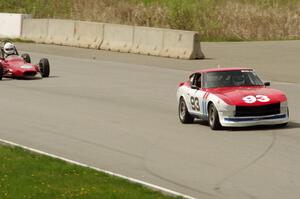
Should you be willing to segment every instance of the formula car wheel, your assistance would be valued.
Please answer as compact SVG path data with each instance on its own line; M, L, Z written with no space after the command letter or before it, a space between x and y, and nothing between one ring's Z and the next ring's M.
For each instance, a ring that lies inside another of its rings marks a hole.
M31 59L29 55L30 54L24 53L26 54L22 54L21 56L24 60L26 63L31 63Z
M2 80L4 70L3 69L2 65L0 63L0 80Z
M217 110L213 103L211 103L208 110L208 117L210 128L213 130L217 130L221 129L222 126L221 125L219 119L218 111Z
M40 60L39 65L40 70L42 77L49 77L50 71L50 67L48 59L44 58Z
M180 122L184 124L191 123L194 121L194 117L189 113L185 102L183 98L180 98L178 109L178 111Z

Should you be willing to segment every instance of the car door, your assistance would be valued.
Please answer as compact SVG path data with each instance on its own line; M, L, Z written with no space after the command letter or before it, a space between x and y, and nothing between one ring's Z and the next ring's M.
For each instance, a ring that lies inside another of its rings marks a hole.
M191 80L191 87L188 93L189 101L189 109L191 114L196 116L201 117L204 115L205 115L203 104L203 98L206 92L202 90L202 77L201 73L195 73L193 78L189 79Z

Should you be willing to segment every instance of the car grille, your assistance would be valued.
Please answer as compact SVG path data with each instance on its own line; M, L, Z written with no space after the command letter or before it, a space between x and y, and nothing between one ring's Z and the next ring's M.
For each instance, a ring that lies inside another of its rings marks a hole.
M37 73L34 71L26 71L25 73L24 71L24 76L28 77L35 76Z
M236 111L235 116L238 117L256 116L262 116L278 114L280 113L280 103L275 103L277 104L273 104L262 106L236 106Z

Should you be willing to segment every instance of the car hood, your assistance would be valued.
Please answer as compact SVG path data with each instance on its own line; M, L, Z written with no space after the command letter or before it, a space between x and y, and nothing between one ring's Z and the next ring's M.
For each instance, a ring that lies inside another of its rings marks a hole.
M216 95L220 98L226 103L230 105L239 106L258 106L271 104L283 102L287 100L286 96L285 95L282 91L270 88L267 88L263 86L259 86L255 87L235 87L217 88L209 89L209 92Z

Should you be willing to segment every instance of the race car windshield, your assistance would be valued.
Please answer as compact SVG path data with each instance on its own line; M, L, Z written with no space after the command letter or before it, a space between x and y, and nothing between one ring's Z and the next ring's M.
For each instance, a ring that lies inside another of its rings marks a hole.
M261 86L265 85L263 83L255 73L253 70L237 70L235 71L229 71L209 72L205 74L204 75L204 87L207 88L227 87L246 86Z

